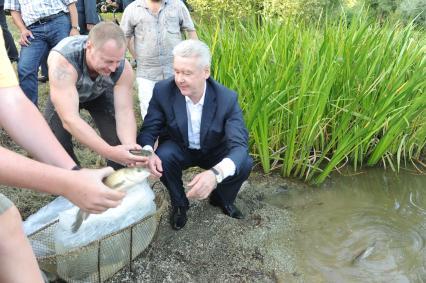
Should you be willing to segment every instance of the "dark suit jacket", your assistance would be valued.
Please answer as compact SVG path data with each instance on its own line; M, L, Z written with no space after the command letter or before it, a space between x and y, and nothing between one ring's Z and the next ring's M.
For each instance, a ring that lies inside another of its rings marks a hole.
M227 148L228 152L227 156L235 163L237 172L241 166L246 160L248 153L248 133L243 118L242 112L238 103L237 94L210 78L207 81L205 98L202 113L202 118L200 128L200 149L202 153L207 153L223 147ZM141 132L138 137L138 143L143 146L148 145L153 146L158 136L165 130L169 138L176 142L181 148L188 148L188 123L185 98L176 85L173 77L159 82L154 87L152 99L149 104L148 111L142 126Z

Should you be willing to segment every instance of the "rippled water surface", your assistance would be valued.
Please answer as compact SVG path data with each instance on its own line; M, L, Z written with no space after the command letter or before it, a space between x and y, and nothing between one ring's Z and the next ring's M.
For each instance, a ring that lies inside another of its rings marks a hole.
M298 261L307 282L426 282L426 251L425 247L426 231L426 177L403 172L398 175L379 169L370 169L363 174L352 176L333 176L330 181L319 188L303 190L289 190L268 201L276 205L291 210L295 215L300 227L298 231L297 244L300 254Z

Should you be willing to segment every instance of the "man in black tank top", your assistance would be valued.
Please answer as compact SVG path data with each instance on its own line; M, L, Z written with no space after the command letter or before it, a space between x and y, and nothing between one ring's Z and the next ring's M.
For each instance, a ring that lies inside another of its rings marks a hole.
M45 117L59 141L78 164L78 161L73 151L72 136L80 142L107 159L109 165L116 169L125 166L132 166L144 159L139 156L133 155L128 151L142 148L136 142L136 123L133 108L133 101L132 90L134 79L134 74L129 62L124 58L126 49L126 39L121 29L116 24L104 22L95 26L90 32L88 37L84 36L69 37L60 42L51 52L48 59L49 70L50 98L45 111ZM81 118L79 113L79 109L86 109L92 117L100 133L100 137L88 123Z

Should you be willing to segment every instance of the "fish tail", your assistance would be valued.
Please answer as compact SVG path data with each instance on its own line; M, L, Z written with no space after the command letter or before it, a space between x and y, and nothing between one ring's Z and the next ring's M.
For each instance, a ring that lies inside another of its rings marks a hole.
M84 212L80 209L77 214L76 216L76 220L75 221L72 225L71 229L72 233L76 233L82 224L84 220L88 218L89 214L85 212Z

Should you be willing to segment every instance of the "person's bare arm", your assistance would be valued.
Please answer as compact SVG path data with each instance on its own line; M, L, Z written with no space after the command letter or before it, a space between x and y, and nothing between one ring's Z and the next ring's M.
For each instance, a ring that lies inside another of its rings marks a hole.
M69 169L75 166L75 162L69 156L54 136L46 122L36 107L31 103L18 86L7 88L1 88L0 103L0 124L13 139L30 153L33 157L42 162Z
M0 184L22 187L66 197L72 202L84 210L94 213L99 213L110 207L114 207L118 205L123 195L109 189L102 183L102 179L113 171L112 169L71 171L75 163L68 155L56 139L38 110L25 96L19 87L0 88L0 124L14 140L39 160L53 165L44 164L15 153L0 146Z
M70 14L71 26L73 27L77 27L78 25L78 14L75 1L72 3L71 3L67 6ZM78 35L80 34L78 30L75 28L71 28L69 35L71 36Z
M108 159L124 165L131 165L138 161L141 157L130 154L128 150L134 150L142 148L135 143L135 137L132 144L124 144L123 141L127 141L129 138L123 138L122 145L112 146L102 139L90 125L79 116L79 96L75 85L77 80L78 75L75 69L62 55L54 51L50 53L48 60L49 72L50 95L52 102L65 129L76 139L87 146L94 151ZM131 122L128 126L135 130L134 136L136 135L136 129Z
M50 95L52 102L65 129L74 137L79 141L98 153L107 157L110 147L96 132L89 124L80 117L79 110L79 96L75 85L78 77L77 71L75 69L62 55L54 51L50 53L48 59L49 73Z
M197 34L195 30L191 31L187 31L186 34L186 38L189 39L198 39L198 38Z
M114 101L116 122L117 134L122 144L132 144L136 143L136 136L137 132L136 123L133 107L133 98L132 89L134 81L134 74L130 64L126 59L123 72L120 78L117 82L114 88Z
M83 169L79 171L72 171L52 166L35 161L8 150L0 146L0 169L0 183L7 185L31 189L37 191L57 195L62 195L84 210L90 213L100 213L111 207L117 206L124 195L123 193L111 190L102 183L102 179L114 171L110 168L106 168L99 170L95 170Z
M29 37L34 38L32 32L29 30L27 28L21 16L21 13L18 11L11 10L10 12L14 23L19 30L21 34L20 35L19 43L24 46L28 46L30 43Z

